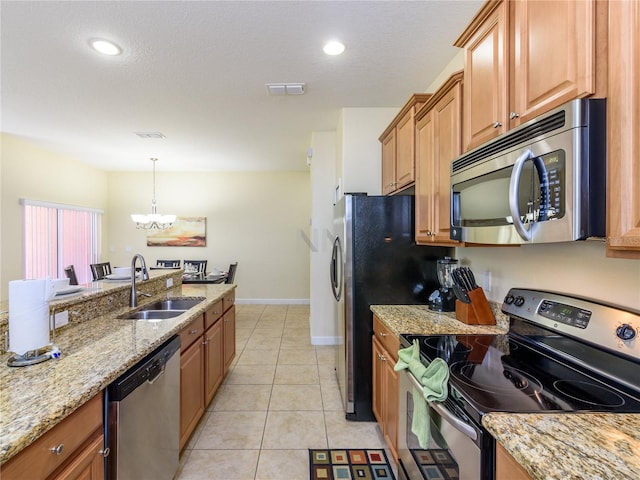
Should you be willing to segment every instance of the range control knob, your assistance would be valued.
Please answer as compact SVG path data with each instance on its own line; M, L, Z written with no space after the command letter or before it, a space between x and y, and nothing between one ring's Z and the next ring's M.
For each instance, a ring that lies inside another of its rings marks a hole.
M505 297L504 302L505 303L509 305L510 305L514 302L515 298L513 295L509 294Z
M525 302L525 298L522 296L517 296L515 299L514 304L519 307L523 305Z
M636 331L631 325L627 324L622 324L616 329L616 333L617 337L625 341L632 340L636 335Z

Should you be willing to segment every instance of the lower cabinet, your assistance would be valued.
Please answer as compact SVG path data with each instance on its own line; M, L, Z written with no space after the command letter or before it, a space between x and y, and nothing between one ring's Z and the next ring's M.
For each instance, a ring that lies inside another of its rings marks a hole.
M532 480L532 478L525 470L501 445L497 443L496 448L496 480Z
M107 454L104 446L103 423L103 396L101 392L86 403L1 467L2 471L0 475L3 480L26 479L69 480L77 479L90 480L104 479L104 458Z
M393 456L397 461L397 442L399 410L398 398L399 392L399 383L398 376L394 369L397 359L397 353L399 346L399 341L379 319L374 316L374 336L372 341L373 361L373 390L372 409L386 442Z
M180 390L180 434L179 449L183 449L222 382L225 375L235 356L235 320L234 293L232 292L208 308L204 315L199 316L180 332L181 341Z

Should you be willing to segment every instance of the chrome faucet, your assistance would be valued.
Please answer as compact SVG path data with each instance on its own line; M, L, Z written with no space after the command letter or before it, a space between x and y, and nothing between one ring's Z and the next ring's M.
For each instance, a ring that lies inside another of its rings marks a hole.
M136 277L135 264L136 266L136 260L139 259L141 264L142 281L149 280L149 275L147 269L145 260L141 254L135 254L132 259L131 264L131 286L130 303L130 307L138 307L138 301L137 299L138 295L143 295L148 297L152 296L150 294L142 293L137 292L135 283Z

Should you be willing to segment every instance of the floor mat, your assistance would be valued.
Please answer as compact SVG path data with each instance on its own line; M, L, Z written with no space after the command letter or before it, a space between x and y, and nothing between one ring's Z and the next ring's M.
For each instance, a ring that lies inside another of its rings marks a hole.
M391 467L383 449L309 449L310 480L396 480Z

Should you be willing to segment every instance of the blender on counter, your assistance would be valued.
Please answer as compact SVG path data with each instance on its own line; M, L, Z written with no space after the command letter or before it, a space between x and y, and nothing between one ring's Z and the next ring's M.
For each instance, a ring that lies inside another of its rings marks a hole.
M441 287L430 294L429 299L429 309L442 312L451 312L455 311L455 302L456 298L453 290L454 282L452 272L458 265L458 260L450 257L444 257L444 259L437 260L437 276Z

